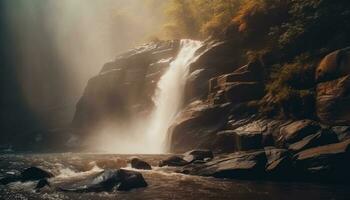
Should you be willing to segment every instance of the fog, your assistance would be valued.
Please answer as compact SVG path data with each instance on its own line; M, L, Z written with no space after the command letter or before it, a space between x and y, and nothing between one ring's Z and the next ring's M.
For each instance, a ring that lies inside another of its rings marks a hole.
M114 59L117 54L122 51L144 42L160 29L163 19L162 7L165 1L161 0L7 0L1 2L3 28L11 40L6 48L12 49L6 59L12 63L11 70L15 75L16 82L26 105L46 128L54 128L68 124L71 120L77 100L81 95L88 79L97 74L104 63Z

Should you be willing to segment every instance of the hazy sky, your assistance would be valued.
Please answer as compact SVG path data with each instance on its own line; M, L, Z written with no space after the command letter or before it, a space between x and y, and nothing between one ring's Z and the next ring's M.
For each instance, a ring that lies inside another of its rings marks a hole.
M4 11L2 15L6 26L5 28L12 38L13 51L12 58L15 62L17 79L24 97L32 110L42 115L63 106L74 106L81 94L88 79L97 74L104 63L114 59L118 53L145 41L150 35L157 32L162 23L163 17L161 6L166 1L158 0L8 0L1 3Z

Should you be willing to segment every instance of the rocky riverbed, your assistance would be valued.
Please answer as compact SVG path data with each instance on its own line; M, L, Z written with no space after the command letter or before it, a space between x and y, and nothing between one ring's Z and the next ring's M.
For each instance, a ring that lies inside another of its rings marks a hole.
M31 166L37 166L53 174L54 178L49 178L50 187L46 186L40 190L35 190L36 181L21 182L19 181L5 185L0 185L0 193L1 199L114 199L220 199L236 199L240 200L251 199L340 199L346 199L350 194L349 185L339 184L330 184L283 181L278 182L263 180L220 179L212 177L205 177L181 174L176 172L180 168L176 167L158 167L159 162L168 158L171 155L137 155L141 159L152 165L152 170L138 170L132 169L128 161L136 155L90 154L82 154L68 153L66 154L5 154L1 155L0 169L1 177L11 174L16 174L25 169ZM95 192L68 192L57 189L66 186L71 183L86 180L90 177L100 173L104 170L111 170L121 168L141 173L149 186L133 189L129 191Z

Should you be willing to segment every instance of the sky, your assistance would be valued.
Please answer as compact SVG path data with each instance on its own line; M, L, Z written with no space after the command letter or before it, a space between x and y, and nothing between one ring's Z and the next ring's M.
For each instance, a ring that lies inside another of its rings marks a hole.
M40 128L53 128L68 124L75 111L75 105L80 97L89 78L97 75L103 64L114 59L119 53L147 41L150 37L160 29L164 19L162 8L165 1L159 0L3 0L0 4L0 17L1 27L0 31L1 53L1 110L1 128L6 130L7 134L13 132L34 131ZM1 137L5 137L3 133Z

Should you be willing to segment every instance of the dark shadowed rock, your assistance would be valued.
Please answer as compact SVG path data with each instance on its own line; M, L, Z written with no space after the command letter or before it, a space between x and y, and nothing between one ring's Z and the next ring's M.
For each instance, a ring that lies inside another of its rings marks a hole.
M296 142L309 135L316 133L320 128L319 124L317 122L310 120L299 120L285 126L280 129L280 136L279 140L288 143L292 143Z
M13 182L19 181L21 180L20 176L16 175L9 175L5 177L1 179L0 178L0 182L2 185L6 185Z
M212 159L213 159L214 156L212 151L210 150L202 149L199 149L195 150L189 151L184 154L184 158L183 159L188 162L201 161L206 161Z
M21 181L30 181L43 179L47 178L51 178L55 176L53 174L49 172L44 170L37 167L32 167L25 169L21 174Z
M46 179L43 179L39 180L35 188L36 191L38 191L46 186L50 187L50 184L48 180Z
M266 148L265 149L266 156L267 158L266 169L265 169L268 174L274 178L283 179L290 177L291 177L293 172L291 158L291 154L285 149L279 149L272 147L268 147Z
M290 145L289 145L288 149L293 152L298 152L309 148L326 145L329 144L338 142L338 140L337 136L334 132L327 130L322 130L318 132L318 133L307 136L301 140L297 142Z
M207 103L199 101L196 101L187 106L182 112L178 114L174 122L169 129L169 133L171 134L171 147L170 152L181 153L194 149L211 149L211 145L216 136L216 133L220 130L226 125L228 114L230 108L230 104L216 105L211 105Z
M326 82L320 83L317 85L316 92L317 95L316 100L316 110L318 118L323 122L327 124L336 125L348 125L350 122L350 104L348 103L350 100L350 92L349 94L350 86L350 75L349 75L333 80Z
M167 166L183 166L189 164L189 162L188 162L181 157L183 156L172 156L164 160L161 160L159 164L160 167Z
M186 173L194 175L208 176L212 176L220 178L240 178L244 179L249 178L257 178L261 177L265 174L266 156L264 151L246 152L238 152L231 154L226 155L201 165L186 166Z
M107 170L91 176L85 180L76 182L66 186L59 188L63 191L72 192L101 192L105 191L110 192L114 190L120 190L125 191L130 190L135 188L146 187L147 184L143 177L141 173L134 171L121 169L117 170Z
M343 141L350 138L350 126L334 126L333 128L332 126L332 131L334 131L337 136L339 141Z
M333 52L327 55L320 63L316 70L316 80L319 82L323 82L336 79L346 75L350 74L350 47L342 49Z
M302 151L296 155L294 159L295 165L297 169L306 174L310 175L314 178L322 180L338 180L336 179L348 180L349 176L350 176L348 172L350 165L350 139L342 142L313 148Z
M128 191L135 188L147 187L148 185L146 181L144 179L141 173L133 171L123 170L119 170L119 175L121 179L121 181L117 188L117 190L122 191Z
M150 165L146 162L138 158L132 158L131 161L131 167L137 169L150 170L152 169L151 165Z

